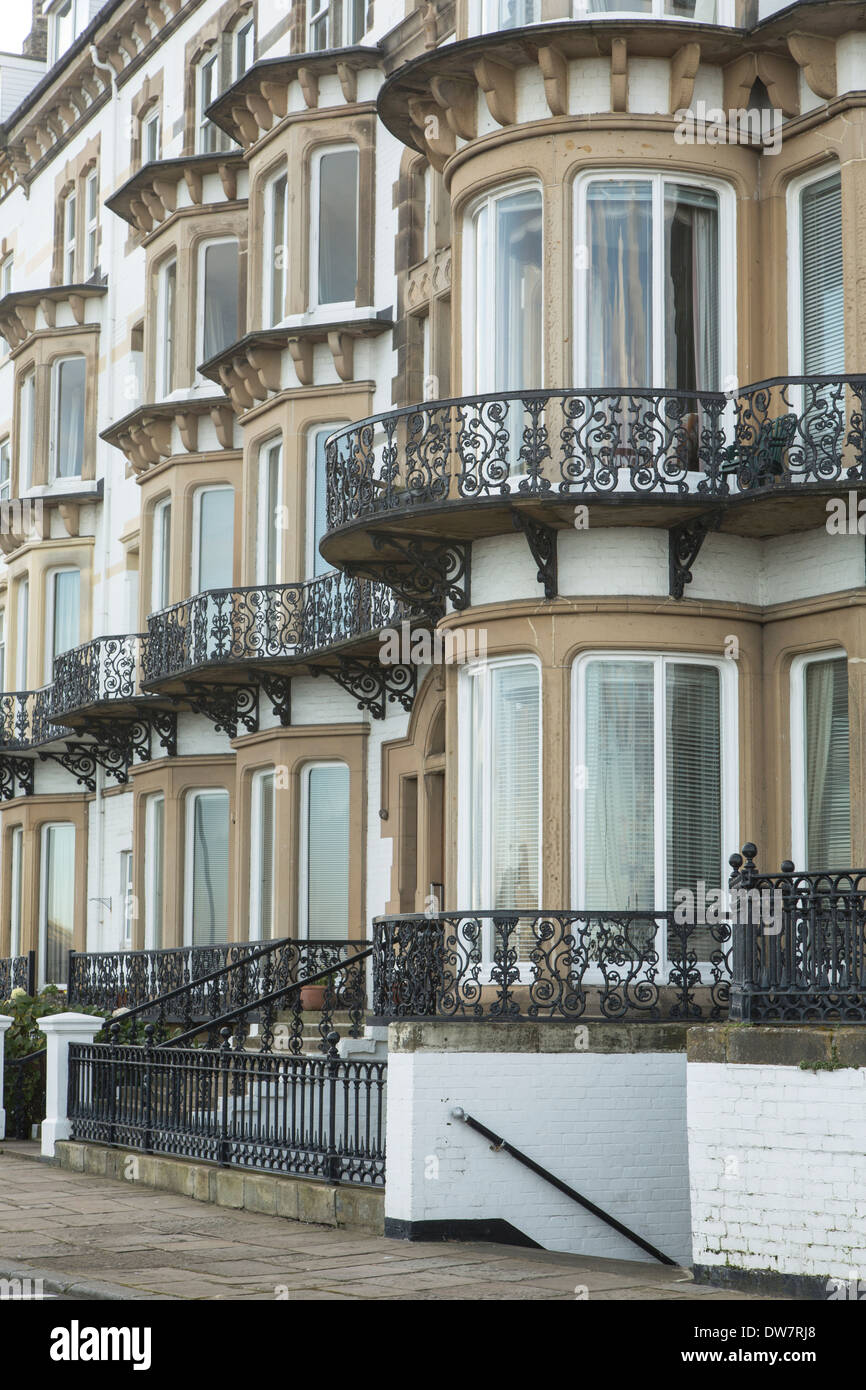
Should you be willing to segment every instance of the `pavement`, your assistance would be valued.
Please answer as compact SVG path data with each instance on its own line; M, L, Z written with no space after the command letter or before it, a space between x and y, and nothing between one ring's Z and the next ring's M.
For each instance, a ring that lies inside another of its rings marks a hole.
M467 1300L628 1301L637 1300L762 1301L755 1296L694 1285L687 1270L640 1262L603 1260L483 1243L403 1242L209 1205L165 1192L62 1170L35 1157L35 1146L0 1144L0 1277L42 1278L45 1295L96 1300Z

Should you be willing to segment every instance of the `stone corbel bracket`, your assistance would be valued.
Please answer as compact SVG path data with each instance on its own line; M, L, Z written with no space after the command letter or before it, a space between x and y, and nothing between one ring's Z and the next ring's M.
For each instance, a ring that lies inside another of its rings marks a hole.
M100 437L123 452L132 473L142 477L168 459L184 452L195 453L199 451L201 418L206 416L212 420L221 448L233 449L234 414L228 402L221 396L141 406L102 432ZM175 448L174 426L178 432L182 449Z
M834 40L816 35L799 32L788 36L787 43L792 57L802 72L806 82L814 94L826 100L832 100L837 94L836 45Z
M35 334L58 328L58 308L65 307L71 315L75 327L88 327L98 332L99 322L86 323L88 300L106 295L106 285L94 284L53 286L35 290L14 291L0 300L0 332L6 339L13 354Z
M106 205L113 213L129 223L142 237L146 237L164 224L181 206L178 193L183 184L192 207L205 207L204 179L207 175L216 174L220 177L225 201L238 202L238 175L245 162L240 152L187 156L170 160L163 160L146 165L135 173L106 200Z

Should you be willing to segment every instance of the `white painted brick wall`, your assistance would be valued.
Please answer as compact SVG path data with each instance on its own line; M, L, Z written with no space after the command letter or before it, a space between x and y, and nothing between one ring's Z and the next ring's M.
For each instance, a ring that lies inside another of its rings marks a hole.
M573 1054L392 1052L389 1059L388 1091L386 1216L403 1221L504 1219L548 1249L611 1258L648 1259L652 1258L504 1153L494 1153L483 1137L450 1115L459 1106L673 1258L689 1262L690 1236L685 1109L685 1057L681 1054Z
M694 1264L844 1279L866 1275L866 1069L851 1068L815 1073L788 1066L738 1065L727 1063L693 1063L688 1066L688 1122Z

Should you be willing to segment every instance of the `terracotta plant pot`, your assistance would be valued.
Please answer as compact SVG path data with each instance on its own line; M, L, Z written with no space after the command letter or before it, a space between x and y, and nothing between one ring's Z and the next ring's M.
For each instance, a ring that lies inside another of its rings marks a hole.
M300 1003L303 1011L318 1012L323 1008L325 998L326 986L317 984L303 986L300 992Z

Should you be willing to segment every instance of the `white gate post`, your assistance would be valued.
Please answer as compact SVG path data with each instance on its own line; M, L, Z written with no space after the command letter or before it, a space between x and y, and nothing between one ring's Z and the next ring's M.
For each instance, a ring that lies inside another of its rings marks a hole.
M42 1124L42 1156L54 1157L55 1141L69 1138L71 1127L67 1114L68 1098L68 1051L70 1043L90 1043L106 1021L99 1017L71 1012L45 1016L39 1020L39 1029L46 1035L46 1114Z
M0 1014L0 1140L5 1138L5 1132L6 1115L4 1107L3 1077L4 1073L4 1053L5 1033L15 1020L10 1016Z

